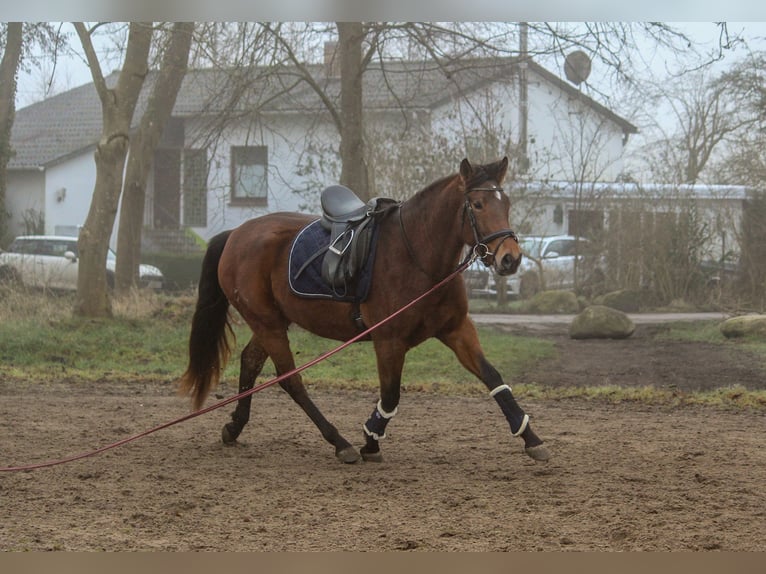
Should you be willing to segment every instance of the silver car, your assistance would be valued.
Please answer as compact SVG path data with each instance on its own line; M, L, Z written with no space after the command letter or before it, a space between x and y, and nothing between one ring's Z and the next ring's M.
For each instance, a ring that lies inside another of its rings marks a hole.
M53 236L34 235L17 237L11 244L6 252L0 253L0 280L13 281L31 287L72 291L77 289L77 280L79 264L77 238L68 236ZM164 277L161 271L154 266L141 264L139 268L140 287L158 290L163 288ZM107 253L106 272L108 285L113 288L116 257L111 249Z
M592 278L600 273L603 266L601 258L594 254L593 245L588 239L569 235L545 236L528 236L519 240L524 257L517 272L508 278L509 291L524 297L528 297L541 290L544 284L546 289L573 289L575 285L575 266L578 265L577 274L581 282Z

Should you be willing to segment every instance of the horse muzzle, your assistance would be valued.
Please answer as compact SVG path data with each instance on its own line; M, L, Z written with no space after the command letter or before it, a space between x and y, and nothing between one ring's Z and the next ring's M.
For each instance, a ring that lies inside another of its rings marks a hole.
M498 261L496 260L494 265L496 273L502 276L506 276L514 274L518 269L522 260L522 255L520 254L516 257L509 253L507 253Z
M518 243L518 239L515 233L510 230L502 230L486 237L478 244L484 248L482 260L487 266L492 265L496 273L502 276L511 275L517 271L522 261L522 253ZM501 239L493 252L487 246L491 240ZM513 241L505 243L509 239Z

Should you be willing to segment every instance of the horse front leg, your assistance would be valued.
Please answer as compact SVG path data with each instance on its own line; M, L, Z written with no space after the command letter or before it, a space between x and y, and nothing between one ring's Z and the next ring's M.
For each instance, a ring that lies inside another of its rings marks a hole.
M400 397L401 375L404 363L406 349L396 344L375 342L375 346L380 387L380 398L363 428L365 439L365 446L360 450L363 460L370 462L382 462L379 441L384 438L387 425L397 412Z
M439 337L442 342L452 349L458 359L464 367L478 377L488 389L491 397L495 399L509 424L512 436L516 437L520 436L525 442L525 453L536 461L546 461L551 457L543 442L536 434L529 423L529 417L518 404L509 385L505 384L500 374L486 359L481 348L476 330L472 322L466 317L459 328Z
M502 378L495 368L482 356L480 360L481 364L481 379L490 391L490 396L495 399L509 424L512 436L516 437L521 436L525 442L525 453L535 460L546 462L550 457L548 450L543 446L543 442L532 429L529 423L529 417L518 404L513 396L511 387L503 382Z
M253 388L256 378L260 373L268 357L264 349L256 342L253 337L243 350L240 359L239 394ZM238 400L237 405L231 416L232 421L223 426L222 433L222 443L229 445L234 444L236 440L249 420L251 407L252 395L248 395Z

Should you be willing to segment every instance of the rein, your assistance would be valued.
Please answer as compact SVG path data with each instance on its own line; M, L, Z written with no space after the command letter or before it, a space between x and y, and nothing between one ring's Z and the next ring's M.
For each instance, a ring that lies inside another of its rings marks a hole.
M62 459L27 465L11 467L0 467L0 473L7 472L27 471L50 467L79 460L96 455L137 440L159 431L205 414L260 391L307 369L337 353L368 335L410 308L443 286L465 270L475 258L472 256L464 261L458 268L425 292L385 318L335 348L328 351L303 365L233 396L178 418L94 450L70 456Z

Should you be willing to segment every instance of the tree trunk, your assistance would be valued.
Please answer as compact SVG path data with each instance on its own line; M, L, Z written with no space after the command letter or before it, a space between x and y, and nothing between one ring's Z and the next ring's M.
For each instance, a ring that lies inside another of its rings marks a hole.
M194 26L193 22L178 22L174 24L169 47L164 54L160 70L138 130L131 141L130 152L128 160L118 228L115 286L117 293L125 293L138 284L146 185L154 154L168 120L171 115L179 89L186 73Z
M11 156L10 140L15 113L15 100L17 85L17 74L21 56L23 36L22 32L23 24L19 22L9 22L7 26L6 43L0 67L0 244L2 244L7 232L8 213L6 207L7 165Z
M365 201L371 198L369 187L367 166L365 160L363 133L362 76L363 72L362 53L362 45L365 35L361 22L337 22L339 37L339 47L341 82L341 134L340 151L342 167L340 182L351 189Z
M94 155L97 169L96 182L89 212L78 239L79 259L77 294L74 310L77 315L92 317L111 316L111 302L108 291L105 269L109 242L114 224L122 186L123 174L130 136L129 132L136 104L148 71L148 59L152 36L152 24L131 22L125 61L115 88L108 88L102 74L101 69L88 32L82 23L76 23L75 27L85 50L102 106L103 127L101 137Z

